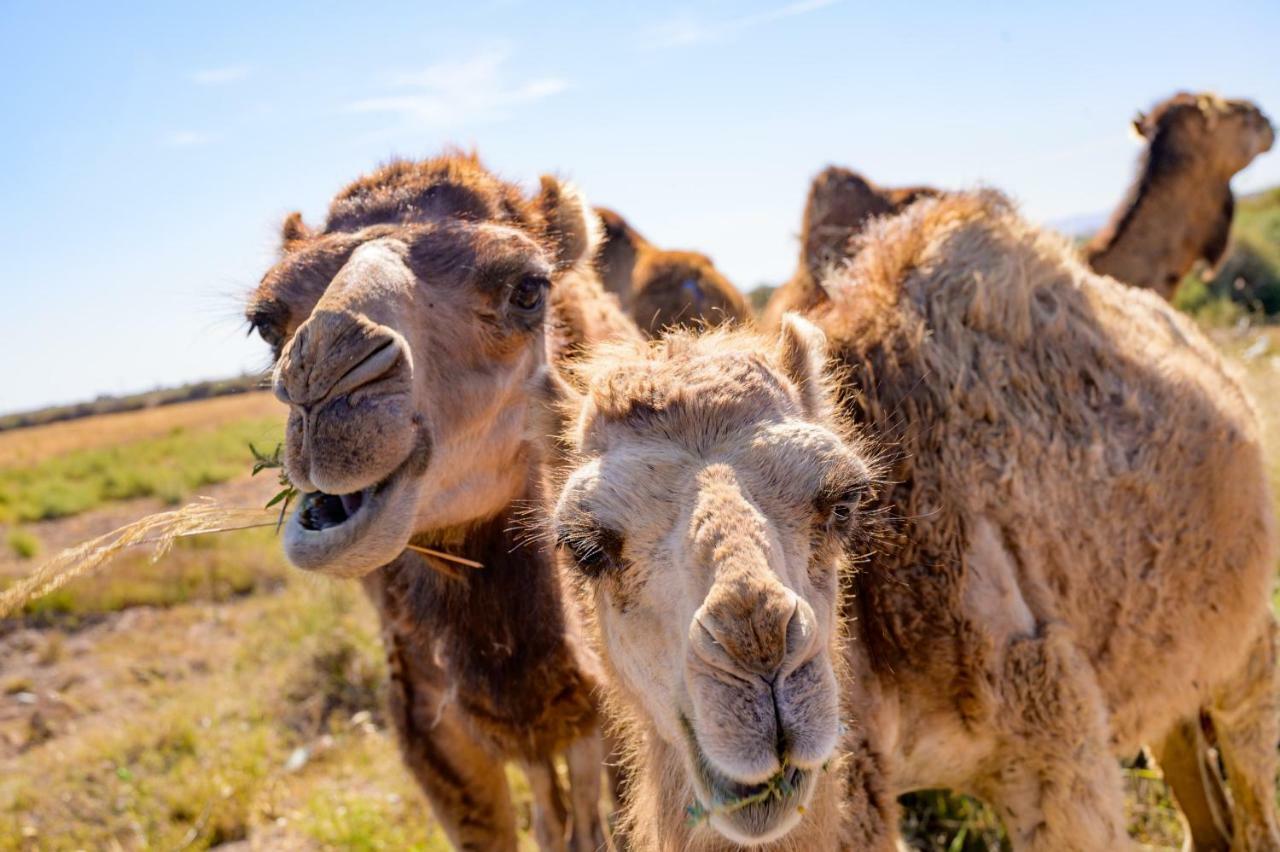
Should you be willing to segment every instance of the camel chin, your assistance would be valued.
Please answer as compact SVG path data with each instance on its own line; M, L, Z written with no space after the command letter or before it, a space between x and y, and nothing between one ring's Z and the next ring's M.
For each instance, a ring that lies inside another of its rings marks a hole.
M812 799L816 785L816 771L788 764L777 774L757 783L744 783L728 776L714 766L699 746L691 730L687 746L688 772L697 802L709 814L708 824L729 841L747 846L769 843L787 834L798 824Z
M351 494L333 495L318 491L306 493L285 524L283 542L286 557L295 567L329 575L350 578L360 577L392 561L403 551L414 532L420 477L413 474L406 462L383 481Z

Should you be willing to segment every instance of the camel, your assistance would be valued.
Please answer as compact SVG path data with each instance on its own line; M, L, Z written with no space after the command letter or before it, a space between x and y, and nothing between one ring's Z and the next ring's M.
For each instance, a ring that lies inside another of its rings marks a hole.
M1106 226L1085 247L1086 260L1095 271L1136 286L1150 289L1171 300L1184 276L1201 260L1214 268L1226 253L1235 204L1229 180L1274 144L1274 129L1259 108L1248 100L1226 100L1207 94L1182 93L1172 96L1133 120L1133 128L1146 143L1136 178Z
M633 319L648 336L654 337L680 326L714 327L727 323L741 324L749 319L751 311L744 297L715 267L707 256L696 251L652 251L642 254L635 268L631 313Z
M628 221L612 209L597 206L595 210L601 222L603 230L601 242L596 259L596 265L605 291L615 295L623 306L629 309L633 285L634 270L641 254L656 249L651 243L630 225Z
M548 530L575 574L594 640L610 673L612 711L631 735L634 788L625 818L636 849L893 850L898 840L897 796L908 791L944 786L984 798L1000 813L1013 850L1092 851L1127 848L1119 756L1151 744L1188 822L1188 849L1280 850L1274 795L1278 739L1275 625L1270 609L1276 537L1256 413L1233 373L1194 325L1153 294L1090 272L1063 238L1028 225L997 192L930 198L868 227L848 268L823 282L829 299L805 317L787 313L775 340L745 330L674 334L657 342L597 346L563 378L548 372L542 382L544 431L558 429ZM1230 785L1230 813L1220 812L1193 749L1203 711L1211 718Z
M743 323L750 317L750 310L744 297L715 267L710 258L698 252L665 250L654 246L617 213L607 208L595 208L604 226L604 238L595 262L606 290L617 296L643 331L653 337L680 325L698 325L711 328L727 322Z
M598 223L576 189L547 176L532 200L486 171L476 156L453 153L421 162L394 162L352 183L335 197L324 228L313 231L294 213L283 224L283 257L266 274L247 306L248 321L275 350L274 391L290 408L284 452L285 472L304 497L285 525L282 542L289 560L302 569L361 580L380 617L390 672L390 705L403 755L453 845L461 849L516 849L516 821L503 766L510 759L523 763L535 796L534 832L542 849L597 850L606 843L600 811L603 757L593 693L601 679L600 665L584 642L548 545L521 534L523 513L539 499L538 456L526 433L530 377L549 359L561 360L593 340L639 335L589 269L598 243ZM473 570L411 549L422 546L481 564ZM557 780L556 759L566 760L570 784L566 791Z
M801 248L796 270L791 278L772 294L762 314L761 326L770 332L778 328L783 314L789 311L806 311L825 301L826 295L821 285L822 278L850 257L850 241L859 234L871 219L899 212L919 199L938 195L938 190L923 186L896 188L880 187L861 175L842 167L832 165L819 172L811 182L804 208L800 238Z

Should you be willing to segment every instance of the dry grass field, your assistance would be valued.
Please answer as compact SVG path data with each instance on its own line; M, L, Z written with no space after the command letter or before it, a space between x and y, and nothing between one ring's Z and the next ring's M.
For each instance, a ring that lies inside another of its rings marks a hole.
M138 552L29 606L21 617L0 621L0 850L121 848L447 849L424 802L401 766L381 709L380 690L385 674L374 615L356 585L288 570L271 528L186 539L158 564ZM282 408L266 394L248 394L0 433L0 587L32 569L42 557L174 502L208 494L229 505L260 506L273 494L273 481L249 478L248 441L270 448L280 439ZM905 826L919 849L980 850L999 847L999 826L977 803L941 794L918 794ZM1280 333L1237 327L1213 332L1244 372L1263 410L1273 459L1272 478L1280 489ZM1128 772L1132 831L1153 849L1177 848L1182 839L1165 788L1156 770L1131 768ZM525 826L530 801L523 778L513 769L510 773ZM64 501L47 513L49 483L58 483Z

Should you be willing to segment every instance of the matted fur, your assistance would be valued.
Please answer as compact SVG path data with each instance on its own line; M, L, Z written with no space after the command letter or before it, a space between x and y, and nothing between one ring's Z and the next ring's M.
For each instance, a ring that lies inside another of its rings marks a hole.
M1153 289L1168 300L1198 260L1215 267L1227 251L1234 207L1229 179L1272 145L1275 133L1264 113L1252 102L1183 92L1170 97L1134 120L1134 129L1146 142L1135 178L1107 225L1089 243L1084 252L1092 269L1133 285Z
M775 848L894 849L898 793L944 785L986 797L1001 812L1015 849L1086 850L1124 847L1123 797L1114 755L1157 744L1204 709L1213 718L1233 788L1238 848L1275 848L1279 842L1272 798L1277 730L1270 594L1275 553L1273 523L1255 412L1235 376L1196 328L1155 296L1090 273L1063 239L1027 225L997 193L972 193L925 201L871 226L857 244L854 263L826 283L830 301L812 313L836 360L840 413L887 448L891 461L876 506L863 519L876 550L859 570L846 570L842 680L846 733L839 806L819 807ZM585 363L587 394L570 405L565 433L576 463L598 451L581 443L584 422L604 415L674 441L714 429L715 418L691 416L684 422L650 413L680 398L705 400L744 383L733 368L717 388L714 367L744 363L781 368L758 354L775 346L748 333L677 339L653 351L613 347ZM723 837L685 824L678 810L690 787L680 755L658 738L632 695L614 694L613 707L637 741L637 785L629 818L638 848L727 848ZM757 377L760 405L788 382ZM1179 796L1194 792L1186 778L1170 778Z

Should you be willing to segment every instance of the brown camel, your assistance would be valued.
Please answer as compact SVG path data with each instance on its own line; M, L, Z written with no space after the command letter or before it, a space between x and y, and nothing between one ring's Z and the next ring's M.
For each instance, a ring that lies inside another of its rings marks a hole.
M1000 813L1014 850L1098 852L1128 847L1118 755L1152 744L1187 819L1194 849L1280 850L1274 788L1279 724L1273 615L1274 524L1256 413L1233 374L1195 326L1155 296L1087 271L1067 241L1029 225L995 192L929 199L869 227L848 270L825 281L829 299L806 319L787 314L776 343L742 331L675 335L653 343L600 347L577 367L574 383L545 382L562 435L551 530L577 573L622 722L633 731L635 782L627 816L636 849L893 850L897 839L896 798L909 790L945 786L983 797ZM1204 711L1212 718L1231 787L1231 813L1216 820L1198 763L1183 759Z
M1146 143L1135 180L1106 227L1091 240L1084 252L1093 270L1139 287L1152 289L1168 300L1198 260L1215 267L1226 252L1234 209L1230 178L1272 147L1275 132L1267 118L1255 104L1244 100L1225 100L1206 94L1179 93L1134 120L1133 127Z
M715 327L727 323L743 323L751 316L750 308L738 289L722 276L705 254L683 251L653 251L642 254L635 268L631 315L642 330L652 338L679 326Z
M390 705L405 758L454 846L469 850L515 849L516 824L503 765L510 759L524 764L535 794L535 832L542 849L597 850L605 843L600 808L603 759L593 692L600 682L599 663L583 643L548 546L519 532L523 508L539 500L538 458L527 437L528 380L543 365L601 337L639 335L589 270L599 223L574 189L547 177L533 200L487 173L475 156L452 154L421 162L395 162L349 185L333 201L325 228L311 232L295 213L285 221L283 258L264 276L246 311L250 322L275 349L274 390L290 408L284 456L287 476L305 495L283 532L286 555L299 568L361 579L381 618L391 677ZM474 570L406 549L411 542L483 564ZM566 792L558 781L555 760L564 755L571 784Z
M762 314L761 325L765 330L776 330L786 311L806 311L826 300L821 284L822 278L850 257L850 241L857 236L871 219L897 213L919 199L939 195L937 190L927 187L884 188L876 185L861 175L839 166L829 166L813 178L805 204L800 237L801 249L795 274L772 294Z
M744 297L715 267L706 255L694 252L662 250L652 244L617 213L606 208L595 208L604 225L604 239L595 263L607 290L618 296L640 328L652 337L680 325L712 327L728 322L743 323L750 317L751 312Z

